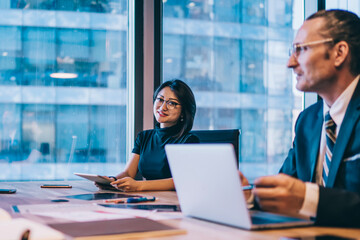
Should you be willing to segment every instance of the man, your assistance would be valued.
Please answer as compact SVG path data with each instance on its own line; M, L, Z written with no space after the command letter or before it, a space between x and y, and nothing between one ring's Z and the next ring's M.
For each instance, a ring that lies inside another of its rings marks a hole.
M257 203L261 209L281 213L298 213L314 218L317 225L360 226L360 85L359 81L360 73L360 20L358 16L347 11L337 10L322 10L307 18L295 37L294 43L288 63L288 67L293 69L297 80L296 88L305 92L315 92L324 99L306 109L299 115L295 128L295 138L291 149L278 175L262 177L255 180L255 188L253 192Z

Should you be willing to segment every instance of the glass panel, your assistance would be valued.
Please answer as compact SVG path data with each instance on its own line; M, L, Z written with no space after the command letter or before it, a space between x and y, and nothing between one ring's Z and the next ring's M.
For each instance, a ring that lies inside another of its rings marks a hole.
M0 49L0 115L1 119L0 132L0 166L3 170L0 180L69 179L76 179L72 172L84 172L111 175L121 171L125 165L127 144L126 140L127 106L127 64L128 0L35 0L7 0L0 2L0 35L2 42Z
M343 9L351 11L357 14L358 15L360 15L360 1L358 0L326 0L326 9Z
M302 94L295 90L292 71L286 68L288 57L288 48L292 42L298 23L304 20L293 12L304 12L303 6L299 0L231 0L227 1L191 0L182 1L178 0L163 0L163 14L164 18L163 27L163 81L175 78L179 78L187 82L194 91L198 108L193 129L227 129L236 128L241 129L240 143L241 147L240 166L249 178L253 179L257 176L276 173L286 156L291 145L293 132L293 125L302 107Z

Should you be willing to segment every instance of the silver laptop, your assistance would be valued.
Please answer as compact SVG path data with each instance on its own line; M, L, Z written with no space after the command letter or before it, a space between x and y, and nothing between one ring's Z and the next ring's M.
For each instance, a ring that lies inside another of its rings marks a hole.
M189 216L249 230L256 229L286 227L312 225L312 221L290 217L259 211L248 211L247 204L243 192L237 169L235 153L232 144L171 144L165 146L167 156L174 181L182 212L185 216Z

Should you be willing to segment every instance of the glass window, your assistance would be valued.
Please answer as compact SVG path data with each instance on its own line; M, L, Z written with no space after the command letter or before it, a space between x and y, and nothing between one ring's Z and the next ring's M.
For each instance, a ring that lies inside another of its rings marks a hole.
M73 172L85 172L110 175L121 171L125 165L127 145L126 127L127 121L127 66L128 0L81 0L7 0L0 3L1 15L12 16L0 18L0 34L2 41L0 48L0 116L0 164L4 170L0 177L0 180L67 179L74 179Z
M55 40L56 31L55 29L32 27L23 27L22 30L23 38L21 41L23 44L23 56L22 63L23 67L17 71L22 72L22 78L19 85L26 85L35 86L33 85L53 86L55 81L49 76L56 68L56 38Z
M339 9L343 9L351 11L359 15L360 15L360 1L358 0L326 0L326 9L334 9L338 8Z
M22 8L30 9L49 10L74 11L81 12L88 12L109 13L126 14L127 9L126 0L73 0L8 0L3 2L5 3L0 4L0 7Z
M0 36L2 40L2 44L0 44L0 85L17 85L20 80L21 82L21 73L18 72L21 67L21 59L22 61L21 53L22 55L21 46L21 28L14 26L0 26Z
M288 48L291 44L296 30L293 26L298 22L302 22L294 12L304 12L299 6L299 1L287 0L233 0L227 1L189 0L185 1L173 0L165 0L163 4L163 82L172 78L179 78L187 82L194 91L198 108L193 129L227 129L236 128L241 129L240 144L240 167L250 179L263 175L276 173L284 160L291 145L293 134L293 125L302 107L302 94L295 90L292 71L286 68L288 57Z

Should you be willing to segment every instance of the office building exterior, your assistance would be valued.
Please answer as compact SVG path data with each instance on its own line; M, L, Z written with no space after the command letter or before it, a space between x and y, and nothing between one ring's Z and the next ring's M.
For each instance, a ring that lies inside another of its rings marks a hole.
M2 39L0 46L0 113L2 121L0 129L0 164L5 173L1 175L0 180L55 179L70 179L75 170L114 175L122 170L126 161L126 131L128 98L127 59L128 48L128 2L124 0L79 1L75 0L8 0L0 2L0 35ZM293 23L294 0L233 0L229 1L213 0L182 1L178 0L163 0L163 81L178 77L187 82L194 91L198 107L194 129L219 129L236 128L241 129L240 144L240 162L243 169L249 172L250 178L276 172L291 145L294 120L301 109L302 95L294 89L292 74L286 67L288 49L294 36Z

